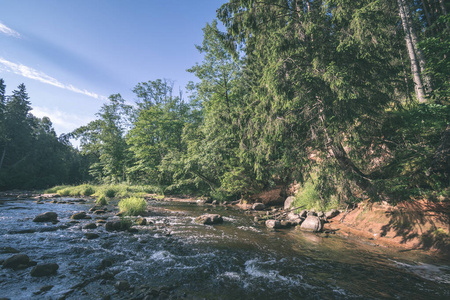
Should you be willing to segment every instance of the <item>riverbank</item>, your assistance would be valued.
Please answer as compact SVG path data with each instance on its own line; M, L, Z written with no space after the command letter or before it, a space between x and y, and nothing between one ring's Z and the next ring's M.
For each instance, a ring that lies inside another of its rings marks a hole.
M435 254L450 257L450 202L435 202L424 200L419 201L402 202L395 206L390 205L386 203L360 203L352 210L346 213L341 214L332 219L325 225L325 229L335 232L340 235L350 238L363 239L372 243L377 246L400 248L406 250L423 250L430 251L430 254Z
M437 255L450 258L450 201L444 201L436 202L424 200L404 201L395 206L385 203L359 203L353 209L343 212L334 218L328 219L324 226L324 232L332 233L347 238L364 242L376 246L401 249L411 251L417 250L428 251L430 255ZM36 199L44 199L61 196L56 193L44 194L32 191L9 191L0 193L0 200L10 200L31 198ZM206 200L188 196L163 196L155 194L141 194L144 198L162 201L167 201L204 204ZM234 203L226 205L233 206L246 211L251 210L252 204Z

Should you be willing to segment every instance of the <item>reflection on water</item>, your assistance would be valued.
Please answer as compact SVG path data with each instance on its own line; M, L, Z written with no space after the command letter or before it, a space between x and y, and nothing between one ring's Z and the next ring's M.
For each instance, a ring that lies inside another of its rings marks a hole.
M93 230L81 229L84 225L95 220L83 220L77 224L70 223L70 216L75 212L88 210L92 204L37 204L31 201L0 201L0 247L14 247L38 263L57 262L60 267L56 276L35 279L29 275L29 269L16 271L0 269L0 298L27 299L34 297L48 299L56 299L64 295L69 299L99 299L111 294L113 299L130 298L131 294L116 293L113 286L116 281L123 279L136 286L145 285L151 287L168 286L188 298L225 299L382 299L386 298L407 299L450 299L450 268L447 262L433 260L417 252L400 252L375 247L331 235L320 235L300 232L294 229L275 231L267 229L239 211L222 207L212 208L212 212L224 215L224 223L216 226L205 226L194 223L194 218L204 212L205 206L171 202L151 202L153 213L146 219L151 223L147 226L137 226L138 233L118 232L107 232L102 226ZM60 223L56 225L32 223L32 217L46 211L58 212ZM100 235L99 239L89 240L85 238L85 232L94 232ZM53 289L43 294L32 294L47 285L52 285ZM0 261L12 255L0 253ZM47 230L62 225L54 231Z

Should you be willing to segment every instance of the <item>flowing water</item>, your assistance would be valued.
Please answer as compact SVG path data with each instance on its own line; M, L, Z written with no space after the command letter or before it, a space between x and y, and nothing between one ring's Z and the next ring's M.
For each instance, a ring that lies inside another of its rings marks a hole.
M56 276L44 277L30 277L30 269L14 271L9 269L0 269L0 298L21 299L116 299L143 298L136 290L116 292L114 285L118 280L127 280L132 286L171 291L166 294L159 294L159 298L217 299L450 299L450 262L431 258L419 252L388 250L333 235L305 233L294 229L270 230L255 222L241 211L232 208L204 206L188 203L155 201L149 202L151 214L145 218L153 224L136 227L139 232L107 232L103 226L88 230L81 228L86 224L96 220L81 220L79 224L70 224L70 217L74 212L87 211L93 203L54 204L47 202L39 205L31 200L0 201L0 247L13 247L39 263L56 263L60 266ZM205 212L205 207L224 216L224 224L209 226L195 224L194 219ZM60 222L56 224L31 222L35 215L47 211L57 212ZM94 232L100 235L98 239L87 240L84 234L88 232ZM0 261L13 255L0 252ZM44 286L53 286L49 291L37 293Z

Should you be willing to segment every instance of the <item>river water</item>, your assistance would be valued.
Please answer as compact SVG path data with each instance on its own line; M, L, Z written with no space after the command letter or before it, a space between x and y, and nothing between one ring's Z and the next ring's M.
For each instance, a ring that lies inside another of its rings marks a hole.
M12 247L29 256L31 260L41 263L56 263L60 266L57 275L48 277L30 277L30 269L14 271L9 269L0 269L0 298L23 299L120 299L139 298L138 288L168 292L159 294L159 298L205 299L450 299L450 262L430 257L416 251L390 250L333 235L305 233L295 229L270 230L255 222L241 211L233 208L204 206L191 203L149 201L150 215L145 218L152 224L144 226L135 226L139 232L107 232L103 226L87 230L82 228L85 224L93 222L97 216L93 215L93 220L82 220L77 224L70 224L70 217L74 212L87 211L93 203L52 204L47 201L40 205L31 200L0 201L0 248ZM210 209L209 213L218 213L224 217L224 224L209 226L195 224L194 218L205 213L205 209ZM60 222L56 224L31 222L34 216L47 211L57 212ZM126 280L137 289L117 292L113 285L120 280ZM88 240L84 235L88 232L98 233L99 238ZM0 261L13 255L0 252ZM48 291L38 292L44 286L50 286ZM70 202L76 199L60 199ZM109 219L114 218L112 212Z

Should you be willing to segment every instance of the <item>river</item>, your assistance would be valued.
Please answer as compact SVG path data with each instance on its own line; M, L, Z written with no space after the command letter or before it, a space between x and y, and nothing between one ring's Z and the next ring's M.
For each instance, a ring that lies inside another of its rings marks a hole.
M84 225L95 221L96 215L92 216L94 220L82 220L78 223L71 223L70 217L74 212L87 211L93 206L92 201L80 204L75 198L59 199L71 204L55 204L45 200L41 205L31 200L18 200L0 201L0 248L13 247L39 263L56 263L60 266L56 275L47 277L31 277L30 268L23 270L0 269L0 298L25 299L141 299L153 292L155 299L282 299L450 299L450 262L431 257L419 251L402 251L382 248L330 234L310 234L294 229L270 230L255 222L241 210L220 206L215 207L179 202L149 201L150 214L146 218L150 225L136 227L139 232L107 232L103 225L95 229L81 229ZM195 224L194 218L205 213L206 209L210 213L218 213L224 217L224 224L209 226ZM35 216L46 211L57 212L60 223L56 224L31 222ZM135 289L117 291L113 285L120 280L127 280ZM90 240L85 237L86 232L98 233L99 238ZM0 260L4 260L13 254L0 252ZM109 219L114 218L111 211Z

